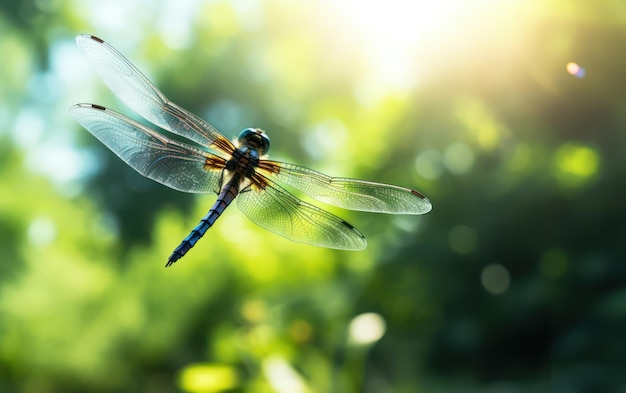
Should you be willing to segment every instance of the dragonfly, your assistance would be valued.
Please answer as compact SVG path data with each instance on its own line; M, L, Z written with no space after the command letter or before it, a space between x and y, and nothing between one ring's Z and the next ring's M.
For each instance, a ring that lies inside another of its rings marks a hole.
M83 56L113 93L129 108L162 130L158 131L117 112L97 104L82 103L71 106L69 110L74 119L120 158L140 174L178 191L202 194L217 194L217 199L199 223L175 249L165 265L170 266L185 255L215 222L229 205L236 200L239 208L250 220L265 229L295 242L342 250L363 250L367 244L365 236L352 225L333 214L295 196L280 184L292 187L320 202L345 209L393 214L425 214L433 208L429 199L418 191L398 186L342 177L332 177L302 166L268 159L267 154L270 144L269 136L260 128L245 128L233 142L207 122L171 101L125 57L105 41L92 35L83 34L76 37L77 45ZM168 137L163 130L169 131L189 141L185 143Z

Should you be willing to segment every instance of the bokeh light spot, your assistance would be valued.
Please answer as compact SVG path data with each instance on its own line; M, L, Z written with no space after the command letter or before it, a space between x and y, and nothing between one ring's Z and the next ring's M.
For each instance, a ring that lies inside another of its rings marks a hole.
M25 148L27 148L40 142L40 140L44 132L46 127L44 118L33 108L23 108L17 115L14 123L13 136L18 146Z
M592 175L598 170L598 157L596 152L592 149L588 147L575 145L569 143L559 148L556 154L557 165L561 171L581 177L587 177Z
M282 358L275 356L264 361L263 368L265 374L270 384L277 393L306 393L310 391L299 373L295 370Z
M244 318L249 321L254 323L258 323L264 320L266 316L266 310L265 305L262 301L258 300L248 300L242 305L241 309L241 313Z
M474 152L470 147L462 143L455 143L448 146L445 150L443 156L443 161L447 169L454 174L461 175L469 172L473 165L474 161Z
M485 289L489 292L496 295L501 294L507 291L510 285L510 275L507 269L503 266L499 264L492 264L485 266L481 274L481 282Z
M577 185L582 184L598 172L600 161L598 153L592 148L582 145L571 143L566 143L557 149L554 155L554 161L556 168L556 174L558 179L563 183L570 185Z
M295 342L300 343L304 343L309 341L312 336L313 332L313 328L310 323L303 320L295 320L290 326L289 332L291 337Z
M57 230L55 225L50 219L43 217L35 219L31 222L28 228L28 239L31 244L40 246L49 244L56 238Z
M357 316L349 323L349 338L351 343L366 345L377 342L384 335L386 328L386 324L382 316L376 313L365 313Z
M477 139L480 145L487 149L492 149L498 144L499 140L499 134L497 128L492 124L486 124L482 127L477 129L476 132Z
M475 250L477 243L478 237L476 231L472 228L468 226L463 225L459 225L452 228L449 233L448 239L448 243L451 249L456 252L460 254L468 254Z
M306 133L303 144L303 147L312 158L319 159L331 155L336 154L338 149L347 143L348 131L343 123L337 119L327 119L315 125L308 133Z
M179 385L181 389L187 392L198 393L208 393L225 391L232 389L238 385L238 378L235 370L231 367L223 365L211 364L190 364L183 369L180 375L179 381Z
M444 169L442 157L440 153L434 150L425 150L419 154L415 160L416 169L419 175L425 178L430 180L434 180L438 178L442 175Z

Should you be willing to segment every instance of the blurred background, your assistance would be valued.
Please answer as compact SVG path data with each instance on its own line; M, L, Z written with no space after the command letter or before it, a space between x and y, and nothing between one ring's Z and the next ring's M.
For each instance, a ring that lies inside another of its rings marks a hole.
M0 336L0 392L394 392L626 392L626 208L626 109L626 3L617 1L577 2L559 0L493 1L418 1L138 0L89 1L83 0L0 1ZM425 216L391 216L329 209L360 229L370 245L362 252L344 252L296 244L258 228L233 206L184 259L166 270L167 257L212 205L214 197L179 193L139 176L70 118L67 107L78 102L93 102L132 115L107 89L76 48L74 37L81 32L97 35L121 51L176 103L205 118L231 139L247 126L264 128L272 139L271 158L295 162L333 175L363 178L417 189L429 197L435 209Z

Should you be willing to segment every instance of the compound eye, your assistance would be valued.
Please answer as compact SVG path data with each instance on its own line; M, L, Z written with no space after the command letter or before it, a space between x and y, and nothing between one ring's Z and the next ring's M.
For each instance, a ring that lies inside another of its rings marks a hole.
M251 128L247 128L242 131L238 136L238 140L241 145L249 147L254 149L258 151L260 155L264 155L269 150L270 144L270 140L268 136L261 129Z

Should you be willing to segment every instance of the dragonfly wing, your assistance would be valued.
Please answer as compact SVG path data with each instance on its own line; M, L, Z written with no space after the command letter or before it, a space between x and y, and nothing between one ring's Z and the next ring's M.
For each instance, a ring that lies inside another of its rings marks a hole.
M232 143L210 124L186 110L169 101L161 91L127 59L109 44L96 37L89 35L79 35L76 39L77 44L86 60L90 63L104 82L120 100L137 113L154 124L160 127L184 137L210 149L217 154L221 152L228 154L234 149Z
M323 247L348 250L360 250L365 248L367 243L362 233L342 219L330 213L310 204L300 200L270 180L256 174L256 178L261 180L262 186L252 185L241 192L237 198L237 202L241 211L256 224L268 230L293 241Z
M429 212L432 208L430 201L423 195L417 191L402 187L356 179L332 177L308 168L288 163L266 160L262 160L259 166L265 173L269 173L272 177L281 182L297 189L317 200L335 206L352 210L397 214L423 214Z
M70 107L70 113L78 122L124 161L138 172L147 177L179 191L195 193L218 193L221 174L221 169L225 163L224 159L190 145L172 140L119 113L97 105L89 104L80 104Z

